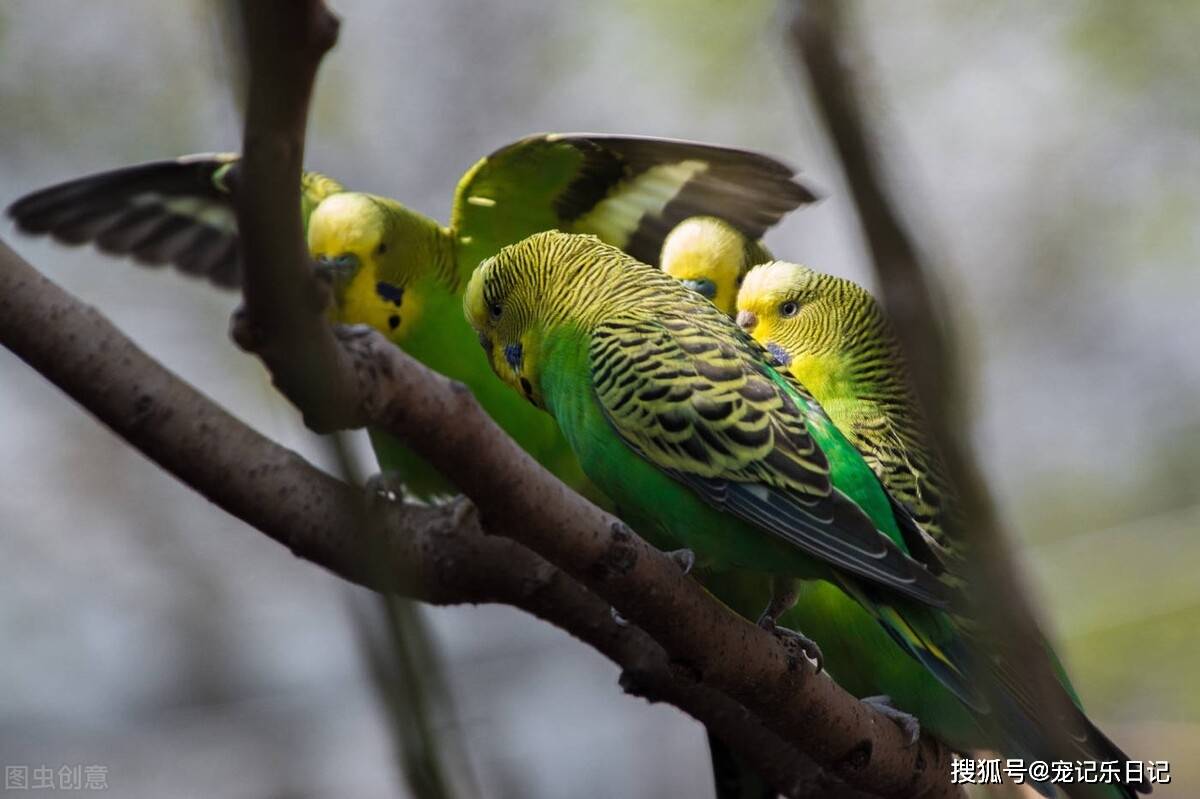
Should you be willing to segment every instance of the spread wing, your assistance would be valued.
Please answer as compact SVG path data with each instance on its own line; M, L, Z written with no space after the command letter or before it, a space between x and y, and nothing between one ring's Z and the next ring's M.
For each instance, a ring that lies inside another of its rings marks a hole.
M776 536L817 559L926 604L941 606L947 601L946 587L877 528L863 509L831 484L827 460L809 432L804 411L781 381L742 340L714 336L688 318L667 316L651 321L608 322L598 327L590 347L593 386L608 419L628 446L700 495L705 501Z
M450 225L458 240L460 277L464 280L481 260L534 233L553 229L595 235L647 264L657 264L663 240L675 225L693 215L722 217L755 240L795 207L815 201L815 194L796 180L794 169L768 156L744 150L677 140L588 134L540 134L513 143L480 160L459 182Z
M173 264L184 272L204 277L220 287L235 288L240 285L239 243L231 197L237 185L239 156L232 154L201 154L137 165L82 177L31 193L13 203L8 210L20 230L30 234L47 234L66 245L93 243L101 250L112 255L129 255L145 265ZM339 183L316 173L304 173L302 180L302 210L305 220L321 199L343 190Z

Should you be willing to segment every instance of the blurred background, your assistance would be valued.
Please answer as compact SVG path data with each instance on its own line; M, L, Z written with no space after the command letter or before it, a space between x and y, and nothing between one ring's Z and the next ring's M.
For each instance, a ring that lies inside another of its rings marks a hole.
M896 199L949 288L970 383L976 448L1063 657L1092 716L1135 757L1172 761L1173 784L1155 790L1161 797L1200 795L1200 579L1200 358L1197 353L1200 282L1200 47L1200 2L1101 0L983 3L914 0L855 4L880 106L871 110ZM379 604L222 514L125 446L5 350L0 356L0 765L104 765L113 796L392 797L408 793L364 641L378 638ZM534 130L590 130L686 137L762 149L799 165L827 199L787 220L766 239L777 255L867 282L863 249L847 192L788 51L777 6L768 0L489 4L340 0L342 38L320 72L306 160L354 188L386 194L445 220L456 179L481 155ZM239 123L222 32L207 2L10 0L0 5L0 205L51 182L143 160L238 147ZM712 795L702 731L688 716L620 694L615 666L561 632L506 607L422 608L452 701L434 706L429 727L454 755L460 795L491 797L703 797ZM258 363L234 349L225 332L236 298L185 278L18 236L5 218L0 234L52 278L103 311L148 351L261 431L327 465L328 451L271 390Z

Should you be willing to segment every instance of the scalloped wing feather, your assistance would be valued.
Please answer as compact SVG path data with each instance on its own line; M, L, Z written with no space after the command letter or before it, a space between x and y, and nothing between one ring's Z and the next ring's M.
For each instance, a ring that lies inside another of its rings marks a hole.
M595 330L590 347L593 387L610 423L631 449L696 492L704 501L783 540L821 561L931 606L943 607L949 599L944 585L879 531L860 507L831 484L827 460L810 433L806 419L807 403L803 395L789 391L749 343L715 334L698 319L667 314L653 320L620 320L603 323Z

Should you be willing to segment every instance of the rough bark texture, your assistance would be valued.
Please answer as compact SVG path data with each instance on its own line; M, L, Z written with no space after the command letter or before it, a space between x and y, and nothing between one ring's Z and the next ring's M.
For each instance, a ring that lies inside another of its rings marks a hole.
M434 604L501 603L517 606L561 628L596 648L623 668L626 690L648 699L676 705L737 745L736 749L786 792L796 796L865 797L875 795L849 789L762 725L744 707L673 666L662 647L637 627L615 623L609 604L527 548L502 535L485 533L471 504L464 499L442 506L410 505L363 492L324 473L293 452L258 434L153 360L95 310L63 292L0 242L0 341L143 454L215 504L287 547L296 555L347 580L379 591L391 591Z
M320 431L374 424L403 438L457 484L470 500L439 507L413 506L369 496L316 470L295 454L256 434L148 357L94 310L69 297L0 244L0 341L141 451L218 505L310 560L354 582L439 603L496 601L517 605L561 626L602 651L625 669L627 690L680 706L730 742L782 791L794 796L960 796L949 782L949 752L927 736L911 747L900 727L847 694L777 638L726 610L666 557L547 473L498 429L463 386L429 371L371 330L327 327L322 310L327 294L313 275L296 213L308 99L321 57L336 39L337 22L318 1L248 0L241 5L249 62L248 104L237 212L244 248L245 308L234 321L238 344L262 357L280 390L303 411L307 424ZM609 615L610 604L633 624L617 626Z

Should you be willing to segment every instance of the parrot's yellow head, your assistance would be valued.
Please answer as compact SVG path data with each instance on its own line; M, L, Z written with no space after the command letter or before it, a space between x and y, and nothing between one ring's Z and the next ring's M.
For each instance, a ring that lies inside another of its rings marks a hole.
M657 270L643 264L592 236L552 232L540 233L502 249L497 255L482 262L472 275L464 295L464 312L475 331L495 373L539 408L545 408L541 383L543 362L551 357L545 350L548 333L566 326L586 334L609 316L637 300L624 294L633 285L646 282L622 280L631 269L640 270L657 284L650 290L679 289Z
M768 350L776 364L787 368L818 396L837 393L836 383L846 379L855 364L881 341L890 340L890 333L881 310L869 292L851 281L791 263L777 261L755 267L746 276L737 299L737 323Z
M482 261L471 276L464 294L464 313L477 334L492 369L498 377L538 408L544 407L536 374L540 337L541 304L550 301L549 297L540 298L530 290L531 279L539 264L510 257L519 244L504 248L495 256Z
M750 239L728 223L714 217L693 217L683 221L673 229L664 241L660 261L663 271L680 281L687 287L707 298L721 311L732 318L734 313L738 291L747 272L757 264L771 259L760 244Z
M308 226L308 245L320 271L333 287L335 303L330 312L334 321L346 324L367 324L379 330L396 342L402 342L417 321L424 304L421 296L428 278L442 275L451 256L446 254L442 231L434 222L410 211L394 201L361 193L341 193L327 198L312 213Z

